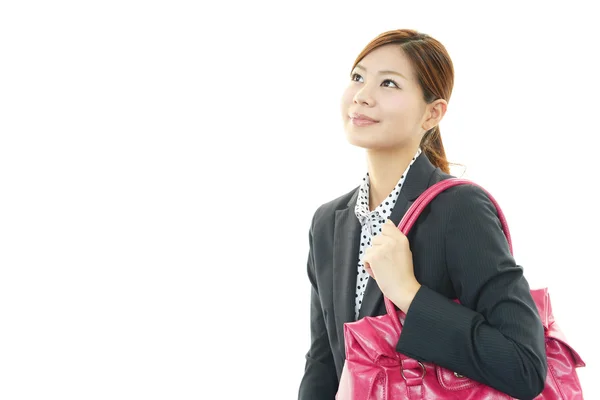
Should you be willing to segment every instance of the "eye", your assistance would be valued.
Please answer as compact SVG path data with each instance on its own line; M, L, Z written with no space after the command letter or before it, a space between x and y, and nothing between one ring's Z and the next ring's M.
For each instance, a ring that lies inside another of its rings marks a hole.
M387 79L382 82L382 85L385 85L387 87L392 87L399 88L399 86L393 80ZM388 83L393 85L394 86L389 86L387 85Z
M357 79L362 79L362 77L358 74L355 73L351 75L351 80L356 82L360 81Z

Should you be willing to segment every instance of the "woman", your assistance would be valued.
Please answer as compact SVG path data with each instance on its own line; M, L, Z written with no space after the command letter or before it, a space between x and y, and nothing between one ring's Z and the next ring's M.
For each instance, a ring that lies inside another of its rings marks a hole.
M311 343L299 392L300 400L334 399L345 358L343 324L368 316L385 315L384 294L407 315L396 350L418 360L434 363L520 399L531 399L543 391L547 371L543 327L522 269L512 257L495 208L481 189L470 185L453 187L439 195L425 210L407 238L396 228L407 209L422 192L435 183L451 177L438 125L445 114L453 86L453 64L443 45L430 36L411 30L396 30L382 34L369 43L357 58L342 100L342 117L349 142L366 150L368 172L359 186L348 193L319 207L313 217L309 237L308 277L312 286L310 322Z

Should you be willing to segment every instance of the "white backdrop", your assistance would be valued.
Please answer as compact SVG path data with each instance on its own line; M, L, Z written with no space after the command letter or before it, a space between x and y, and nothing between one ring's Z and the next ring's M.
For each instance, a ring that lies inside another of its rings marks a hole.
M449 159L468 168L463 176L479 181L500 201L512 230L515 253L533 287L550 286L555 315L567 336L589 365L579 371L587 399L600 398L593 378L599 374L597 337L591 325L597 315L598 201L590 188L597 178L598 94L597 21L588 2L463 2L461 7L443 2L345 2L335 6L325 2L207 2L157 1L53 2L7 1L0 4L0 399L295 399L309 342L309 285L306 273L309 223L316 207L358 186L366 167L363 151L346 144L338 105L353 59L371 38L388 29L413 28L437 37L447 47L456 68L455 88L441 129Z

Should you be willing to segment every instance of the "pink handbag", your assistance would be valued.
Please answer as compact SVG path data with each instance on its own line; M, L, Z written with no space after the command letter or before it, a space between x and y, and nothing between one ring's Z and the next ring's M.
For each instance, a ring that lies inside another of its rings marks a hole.
M384 297L387 314L376 317L367 317L344 325L346 359L335 400L450 399L473 400L480 399L511 399L513 398L492 388L436 365L412 359L396 351L395 347L400 337L405 316L403 312L396 309L391 301ZM580 356L567 344L566 339L554 320L548 292L545 288L530 291L537 306L545 331L548 371L544 391L535 399L551 399L574 400L584 399L576 368L586 366ZM414 224L422 210L441 192L452 186L464 184L477 185L466 179L452 178L440 182L427 189L413 204L407 212L399 225L399 229L406 235ZM512 253L511 238L505 218L496 200L486 191L487 194L496 207Z

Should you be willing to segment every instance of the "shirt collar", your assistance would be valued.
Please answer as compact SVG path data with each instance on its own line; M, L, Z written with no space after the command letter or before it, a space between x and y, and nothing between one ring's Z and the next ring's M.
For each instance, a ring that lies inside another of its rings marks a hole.
M370 218L378 219L382 218L381 212L386 202L394 204L397 199L408 172L417 158L422 152L420 146L409 164L394 188L386 198L385 201L380 204L372 211L369 210L369 173L367 172L360 187L358 197L355 208L355 214L363 226Z

